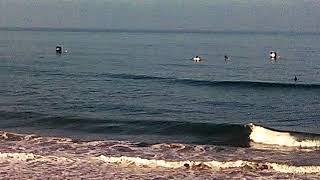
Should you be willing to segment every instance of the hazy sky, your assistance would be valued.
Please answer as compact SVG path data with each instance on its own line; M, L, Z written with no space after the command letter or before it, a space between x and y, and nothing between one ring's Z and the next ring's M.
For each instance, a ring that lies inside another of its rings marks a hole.
M320 32L320 0L0 0L0 27L47 27L62 28L66 27L77 28L94 28L117 29L177 29L212 30L216 31L227 30L231 31L235 30L268 31L315 31Z

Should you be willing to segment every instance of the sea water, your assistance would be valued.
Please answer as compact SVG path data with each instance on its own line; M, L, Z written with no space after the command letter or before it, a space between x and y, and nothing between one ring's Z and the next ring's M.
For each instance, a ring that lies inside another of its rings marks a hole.
M192 179L263 178L318 179L320 174L320 60L320 34L314 33L175 31L85 30L20 29L1 29L0 34L0 126L2 138L0 148L0 177L27 178L41 178L152 179ZM268 56L271 50L276 50L281 57L277 60L270 60ZM68 52L60 55L55 53L55 47L60 43ZM197 55L205 59L197 63L190 60ZM224 60L225 55L229 56L229 61ZM294 81L295 75L299 80Z

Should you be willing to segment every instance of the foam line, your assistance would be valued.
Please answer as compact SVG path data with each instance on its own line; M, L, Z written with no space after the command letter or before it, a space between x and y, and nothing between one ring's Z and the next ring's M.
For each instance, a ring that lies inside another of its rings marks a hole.
M306 174L309 173L320 173L320 166L292 166L283 164L271 163L267 162L263 163L263 162L259 163L241 160L221 162L219 161L189 161L191 160L183 161L172 161L149 159L145 159L137 157L129 157L125 156L117 157L109 157L102 155L97 158L107 163L119 164L126 166L132 166L152 168L164 168L177 169L181 168L194 169L216 169L241 168L247 168L255 170L259 170L272 169L279 172L286 173Z
M73 160L64 157L50 156L44 156L38 155L31 153L1 153L0 151L0 160L18 161L33 161L50 162L48 161L55 162L73 162Z
M263 170L272 169L276 171L284 173L301 174L311 174L320 173L320 166L294 166L283 164L274 163L266 162L253 162L240 160L232 161L193 161L189 160L175 161L160 160L152 159L145 159L137 157L129 157L125 156L117 157L109 157L102 155L98 157L90 157L82 159L77 158L73 160L65 157L49 156L44 156L38 155L31 153L0 153L0 161L22 162L45 162L64 163L68 163L78 161L90 163L94 163L98 160L106 163L119 164L125 166L134 166L148 168L159 168L178 169L180 168L197 170L206 169L218 170L222 169L235 168L242 168L256 170Z
M208 161L207 162L197 161L189 161L191 160L183 161L172 161L160 160L150 159L152 160L135 157L129 157L125 156L117 157L109 157L102 155L98 157L100 158L99 159L105 162L126 165L128 166L133 165L141 167L158 168L169 168L173 169L186 168L194 169L201 168L206 168L219 169L230 168L243 167L246 165L252 165L255 163L252 163L240 160L231 162Z

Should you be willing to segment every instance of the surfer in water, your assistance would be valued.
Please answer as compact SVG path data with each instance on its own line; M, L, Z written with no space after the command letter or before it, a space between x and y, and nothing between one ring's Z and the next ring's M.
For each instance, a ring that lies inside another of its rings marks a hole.
M295 76L294 79L295 82L299 79Z
M193 59L192 60L195 62L199 62L203 60L204 59L199 56L195 56L191 58Z
M228 63L230 59L229 58L226 54L224 57L225 63Z

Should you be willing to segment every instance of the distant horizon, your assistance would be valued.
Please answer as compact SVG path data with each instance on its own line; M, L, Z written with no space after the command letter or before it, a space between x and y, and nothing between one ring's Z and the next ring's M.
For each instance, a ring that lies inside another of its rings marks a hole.
M262 0L231 0L227 1L223 0L203 0L199 1L189 0L138 0L134 1L130 0L49 0L34 1L26 0L0 0L0 27L42 28L87 29L124 29L135 30L139 29L148 30L172 30L219 32L275 32L320 33L320 4L318 0L291 0L287 1L275 0L264 1Z
M218 30L202 29L198 29L176 28L169 29L151 28L142 28L138 29L132 28L91 28L83 27L85 28L73 27L39 27L18 27L20 26L12 27L1 27L0 25L0 31L51 31L72 32L135 32L166 33L171 33L169 32L176 33L180 32L183 33L240 33L247 34L251 33L260 34L311 34L320 34L320 31L301 31L269 30L264 31L262 30Z

